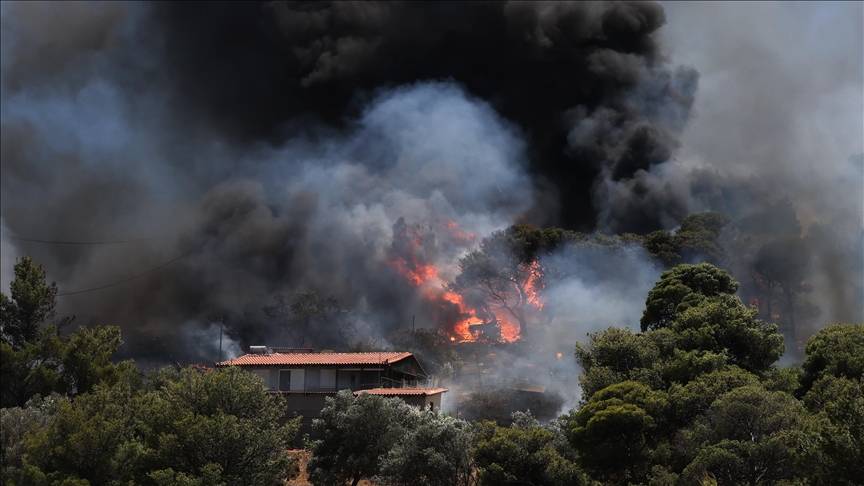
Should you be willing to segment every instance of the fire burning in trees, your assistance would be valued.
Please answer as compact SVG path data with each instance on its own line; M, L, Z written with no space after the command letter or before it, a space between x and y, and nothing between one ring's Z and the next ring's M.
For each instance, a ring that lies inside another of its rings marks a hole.
M440 298L454 305L458 308L460 318L452 327L452 331L455 335L453 340L466 341L471 341L476 340L476 336L471 332L471 326L484 325L484 321L477 316L476 310L466 305L462 296L457 293L448 291L443 291ZM518 339L518 327L515 338L512 340ZM504 337L503 329L502 331L502 337ZM443 290L443 283L441 287Z
M529 264L528 275L523 285L524 294L527 296L527 302L537 308L542 310L543 306L542 300L540 299L538 285L542 274L539 262L536 259Z
M482 306L469 304L469 297L463 293L447 288L448 277L455 271L455 265L441 265L435 262L435 236L433 232L424 232L419 226L410 226L400 219L394 226L394 240L387 264L417 290L424 300L434 304L440 304L456 312L447 312L442 323L450 334L450 340L454 342L472 342L481 337L495 341L512 342L519 340L524 331L519 323L525 321L524 309L542 310L544 304L539 294L542 271L538 260L521 266L520 277L510 282L512 287L503 291L514 295L514 305L509 305L502 299L491 302L484 302ZM446 221L440 228L448 240L464 250L474 244L476 236L463 230L454 221Z

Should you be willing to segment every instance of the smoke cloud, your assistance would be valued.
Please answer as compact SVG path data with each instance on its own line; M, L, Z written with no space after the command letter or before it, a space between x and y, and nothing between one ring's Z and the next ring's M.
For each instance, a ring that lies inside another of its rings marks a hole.
M779 267L800 269L797 276L787 271L779 272L799 294L794 317L785 309L778 319L787 327L794 318L799 341L829 321L864 321L864 139L864 11L861 4L764 3L748 8L745 16L737 5L720 3L703 6L674 3L665 6L670 25L660 36L677 61L693 65L700 71L700 93L693 107L695 114L680 138L681 148L669 173L652 172L672 190L688 195L686 205L689 210L715 209L731 216L737 229L726 244L730 267L742 283L743 294L755 289L752 269L771 265L770 257L784 262Z
M220 321L228 339L242 346L280 341L295 345L286 323L261 312L279 296L311 291L339 302L325 323L308 332L319 343L334 345L359 340L381 340L416 315L431 328L439 314L399 274L393 263L422 253L420 261L436 263L445 280L456 275L456 259L489 233L518 221L606 233L674 228L688 212L718 209L735 221L725 244L735 275L746 277L776 241L801 240L805 299L819 308L799 311L807 322L862 319L862 229L861 64L861 5L799 6L759 5L743 20L738 5L686 6L636 2L475 2L73 3L3 2L0 72L2 167L2 283L9 284L13 256L27 253L43 263L63 293L106 287L61 297L59 312L78 315L78 323L116 323L123 326L129 355L156 361L214 358ZM568 340L610 320L636 323L635 308L607 304L615 300L641 304L654 267L647 266L638 278L614 284L590 271L547 288L549 307L585 320L560 326ZM418 247L399 243L420 235ZM54 241L50 244L21 241L21 237Z

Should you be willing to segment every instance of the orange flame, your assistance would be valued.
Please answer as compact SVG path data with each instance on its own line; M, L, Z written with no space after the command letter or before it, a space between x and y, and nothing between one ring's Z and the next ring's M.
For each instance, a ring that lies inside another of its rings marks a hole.
M516 322L503 310L495 310L494 312L500 328L502 340L506 342L515 342L520 338L521 332L520 325Z
M484 321L476 316L476 310L466 305L462 296L455 292L445 291L441 296L442 299L457 306L460 316L468 316L461 319L454 324L453 330L461 341L472 341L476 340L470 329L472 325L482 324Z
M411 266L402 258L391 259L389 263L398 273L404 276L415 286L420 286L427 282L434 280L438 278L438 270L434 265L428 264L416 264Z
M476 234L472 232L463 231L456 222L451 220L449 220L444 223L444 227L448 233L451 238L457 241L462 243L469 244L474 242L476 238Z
M542 310L544 304L540 298L538 289L537 288L538 283L541 276L541 269L538 261L534 260L529 266L528 275L523 285L524 292L526 293L528 303L532 305L538 309Z
M465 303L464 296L446 289L438 267L433 264L421 263L422 259L419 255L422 242L417 234L409 234L405 241L408 243L408 253L390 259L387 263L413 286L419 288L425 299L435 302L446 302L455 306L459 316L458 320L452 324L451 342L472 342L477 340L479 332L472 326L479 326L490 322L479 317L477 310ZM538 287L542 273L539 262L535 261L529 265L526 279L521 286L527 303L537 309L542 310L543 306ZM500 339L506 342L513 342L519 340L521 333L520 325L505 309L492 307L491 311L500 331ZM476 234L461 230L455 221L446 221L443 226L451 238L467 243L475 241Z

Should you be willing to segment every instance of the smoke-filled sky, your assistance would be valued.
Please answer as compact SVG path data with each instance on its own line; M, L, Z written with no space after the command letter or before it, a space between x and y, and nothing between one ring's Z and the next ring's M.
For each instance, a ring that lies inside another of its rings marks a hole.
M613 233L672 229L690 212L717 209L737 221L794 221L771 236L806 237L820 269L811 280L825 292L824 319L860 319L861 295L844 295L846 288L861 289L864 195L862 3L601 3L482 2L64 3L2 2L2 108L2 287L7 289L15 257L27 254L42 262L63 293L109 287L60 297L59 312L78 316L78 321L121 324L132 356L157 359L182 355L212 356L213 316L224 317L229 337L246 346L271 340L275 325L260 311L277 295L312 290L335 297L350 314L354 334L382 338L424 309L421 300L387 263L398 250L399 227L428 235L422 253L452 278L457 258L494 230L519 222ZM600 284L613 311L608 324L636 324L653 269L637 285ZM603 314L589 282L582 279L548 291L571 314L574 302L592 303L585 315ZM594 317L581 331L607 324Z

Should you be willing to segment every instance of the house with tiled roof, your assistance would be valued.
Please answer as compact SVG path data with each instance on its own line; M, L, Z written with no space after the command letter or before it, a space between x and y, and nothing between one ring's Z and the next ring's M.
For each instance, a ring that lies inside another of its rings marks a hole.
M304 417L304 425L308 426L314 418L318 417L327 397L341 390L350 389L356 394L366 393L400 398L412 405L433 410L440 410L442 394L448 389L429 386L429 377L416 357L410 352L317 352L307 349L270 348L262 346L252 346L249 353L229 360L216 363L217 367L238 366L261 377L265 387L272 392L283 394L286 398L290 411Z

